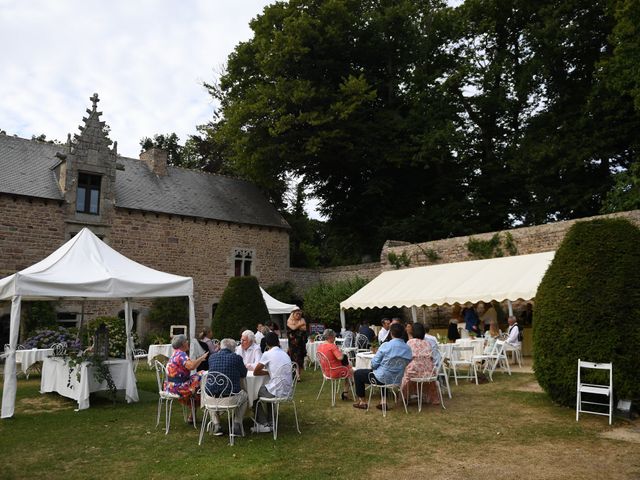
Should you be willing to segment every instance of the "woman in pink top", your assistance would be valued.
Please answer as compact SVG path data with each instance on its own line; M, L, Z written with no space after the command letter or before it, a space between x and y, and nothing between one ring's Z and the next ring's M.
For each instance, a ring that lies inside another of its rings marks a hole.
M423 325L415 322L412 326L412 332L411 339L406 343L412 349L413 359L406 367L402 381L401 387L407 400L412 390L417 392L417 384L409 380L411 378L422 378L430 376L433 369L432 352L430 344L424 340L425 334L425 330ZM427 403L439 404L439 398L437 392L437 388L434 383L429 383L424 385L423 394L423 401Z
M348 386L347 382L353 382L353 371L346 358L344 353L336 346L335 341L336 333L331 329L325 329L323 335L327 342L318 346L317 352L322 354L328 360L328 365L320 363L324 374L330 378L344 378L343 391L341 395L342 400L348 400L347 390ZM343 364L344 361L347 365Z

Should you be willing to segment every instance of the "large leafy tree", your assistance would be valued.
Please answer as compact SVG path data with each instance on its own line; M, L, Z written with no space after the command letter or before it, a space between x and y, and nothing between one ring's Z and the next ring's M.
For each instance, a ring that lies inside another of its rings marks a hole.
M321 211L329 219L317 238L332 256L346 262L360 259L365 253L375 257L385 239L417 241L596 214L620 172L626 173L637 159L637 134L640 118L632 102L639 97L635 66L639 50L634 19L638 14L638 0L580 1L468 0L454 9L440 0L293 0L270 5L251 24L255 37L236 46L218 83L206 85L221 106L216 118L202 130L208 144L224 161L224 167L259 184L284 212L287 186L293 177L320 199ZM289 220L301 227L299 247L308 243L310 223L294 214ZM295 204L289 204L287 213L296 212Z
M461 202L455 192L464 175L448 144L456 133L454 122L455 113L441 97L445 93L438 81L453 64L452 54L446 50L441 38L449 27L442 14L446 9L443 2L416 1L296 0L270 6L251 23L255 38L238 46L229 58L227 72L211 90L220 102L223 114L214 135L218 144L228 144L228 159L236 171L261 185L280 207L290 174L296 176L320 198L323 212L329 219L329 233L338 255L377 254L386 238L424 239L426 225L435 237L455 232L461 211L443 212L445 206L454 210Z

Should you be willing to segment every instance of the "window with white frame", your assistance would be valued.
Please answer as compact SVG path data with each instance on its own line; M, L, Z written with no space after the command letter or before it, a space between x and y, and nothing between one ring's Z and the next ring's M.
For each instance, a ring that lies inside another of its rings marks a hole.
M252 265L254 256L254 252L252 250L244 249L234 249L234 276L248 276L252 274Z

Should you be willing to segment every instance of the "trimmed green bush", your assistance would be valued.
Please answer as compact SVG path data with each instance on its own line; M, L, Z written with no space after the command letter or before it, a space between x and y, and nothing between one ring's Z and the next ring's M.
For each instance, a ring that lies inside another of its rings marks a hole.
M304 306L305 318L308 322L315 322L324 324L326 328L331 328L339 332L341 327L340 318L340 309L339 304L368 283L368 281L358 277L357 278L331 283L320 283L312 287L305 293L304 300ZM348 323L353 324L359 322L364 316L364 310L350 310L348 314Z
M605 219L576 223L567 233L541 283L536 296L533 337L534 370L539 383L555 402L568 406L575 406L576 395L577 359L596 362L613 362L614 397L637 400L640 396L640 376L637 369L640 362L640 229L623 219Z
M163 297L154 299L148 315L148 320L151 327L151 334L154 335L168 338L171 325L189 325L189 314L188 297Z
M271 319L260 290L257 279L251 275L242 277L231 277L216 310L211 325L214 337L219 339L226 338L239 339L242 330L253 326L259 323L265 323Z

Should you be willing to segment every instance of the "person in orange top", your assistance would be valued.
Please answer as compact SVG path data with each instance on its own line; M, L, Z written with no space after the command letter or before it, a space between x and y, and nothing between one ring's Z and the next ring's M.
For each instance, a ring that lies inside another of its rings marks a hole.
M343 391L341 395L342 400L348 400L347 390L348 388L348 382L353 382L353 371L351 365L349 365L347 356L336 346L335 342L336 334L332 329L325 329L323 333L326 343L323 343L318 346L317 352L323 354L327 359L330 365L321 365L324 373L331 378L344 378Z

